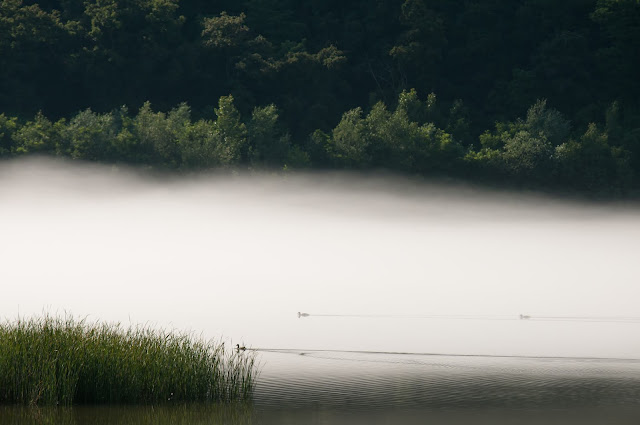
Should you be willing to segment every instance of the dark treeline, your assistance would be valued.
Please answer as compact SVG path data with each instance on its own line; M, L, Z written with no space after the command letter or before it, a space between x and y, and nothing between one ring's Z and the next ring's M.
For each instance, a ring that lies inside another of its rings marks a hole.
M2 0L0 8L0 152L4 156L40 152L98 161L142 164L186 170L226 166L385 169L414 174L451 176L595 193L627 193L640 188L640 0L358 0L350 1L318 0Z

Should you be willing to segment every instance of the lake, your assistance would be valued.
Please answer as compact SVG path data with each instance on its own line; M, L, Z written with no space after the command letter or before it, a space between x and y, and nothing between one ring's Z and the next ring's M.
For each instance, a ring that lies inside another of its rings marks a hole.
M339 424L501 424L636 424L640 415L640 362L615 360L504 358L429 356L411 354L395 355L390 354L284 350L261 355L264 366L253 404L249 406L186 405L49 408L0 407L0 423L13 425L58 424L72 425L113 424L149 425L154 424L262 424L266 425L307 423L320 425Z
M640 216L637 204L572 202L534 194L492 192L449 182L439 185L381 175L312 174L199 176L176 179L143 176L130 170L42 160L0 163L0 276L2 317L10 319L46 312L181 330L244 345L257 356L262 366L252 407L181 406L44 409L1 408L0 423L309 423L326 424L359 423L636 423L640 413L640 321L637 278L640 274Z

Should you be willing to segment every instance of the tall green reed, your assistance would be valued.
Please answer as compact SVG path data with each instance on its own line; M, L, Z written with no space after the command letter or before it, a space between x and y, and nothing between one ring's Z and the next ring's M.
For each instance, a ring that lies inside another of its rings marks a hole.
M204 340L191 334L139 326L124 328L120 324L92 323L67 316L63 318L45 315L39 318L21 319L0 323L0 403L41 404L69 405L73 403L155 403L171 401L220 401L225 402L250 400L257 370L254 354L225 349L224 343Z

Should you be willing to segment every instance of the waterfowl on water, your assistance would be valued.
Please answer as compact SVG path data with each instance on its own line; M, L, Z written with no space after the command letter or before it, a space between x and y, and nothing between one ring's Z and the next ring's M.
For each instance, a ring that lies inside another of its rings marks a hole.
M526 319L530 319L532 317L528 315L524 315L520 314L520 319L522 320Z
M304 313L298 312L298 318L304 317L308 317L309 315L308 313Z
M247 350L246 349L246 347L244 346L241 347L239 344L236 344L236 351L238 352Z

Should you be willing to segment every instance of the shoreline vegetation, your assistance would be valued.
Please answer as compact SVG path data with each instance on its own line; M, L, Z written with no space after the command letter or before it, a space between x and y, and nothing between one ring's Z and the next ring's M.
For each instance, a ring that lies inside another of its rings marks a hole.
M424 178L451 179L493 187L513 188L600 198L637 198L640 193L640 182L629 150L610 141L622 130L609 123L603 128L591 122L580 134L573 131L571 124L560 112L547 106L547 100L540 100L530 107L525 117L510 122L496 123L496 129L482 133L478 147L466 146L453 134L431 122L436 99L433 93L423 102L415 90L401 92L394 111L380 101L366 113L359 107L345 112L336 127L328 133L316 129L305 143L295 143L279 121L279 112L275 105L254 108L249 119L243 119L231 95L220 97L213 119L193 119L191 109L185 102L167 112L154 111L148 101L134 115L125 107L105 113L97 113L87 108L68 120L64 118L54 122L40 113L26 122L0 113L0 159L18 158L31 154L118 165L140 166L153 170L183 173L236 170L285 172L295 170L346 170L362 172L381 171ZM608 117L619 112L615 103L607 112Z
M0 323L0 404L39 405L118 404L161 404L181 402L243 402L251 399L257 373L255 357L252 353L238 352L220 342L206 341L191 334L139 326L124 327L119 324L90 322L69 317L55 317L47 314L43 316Z
M241 169L274 171L292 169L378 171L430 179L453 179L494 187L540 191L597 198L640 198L640 54L640 0L382 0L372 1L206 0L5 0L0 2L0 158L38 154L181 173Z

